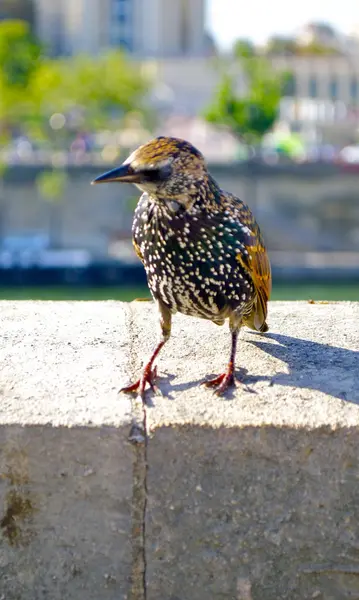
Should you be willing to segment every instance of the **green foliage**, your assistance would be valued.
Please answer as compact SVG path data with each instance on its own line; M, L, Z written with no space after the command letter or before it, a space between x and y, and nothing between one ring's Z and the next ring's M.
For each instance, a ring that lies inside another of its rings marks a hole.
M309 56L313 55L322 56L338 54L339 52L336 48L328 45L326 45L314 40L306 44L300 43L295 39L279 36L273 36L268 41L266 47L266 54L271 56L276 55Z
M41 47L31 33L28 24L22 21L10 20L0 22L0 131L3 141L9 134L9 128L28 116L29 106L29 88L32 77L38 66L41 54Z
M133 110L144 112L142 101L148 91L150 82L145 79L138 68L120 51L110 52L98 57L82 56L60 59L52 59L45 56L40 45L32 35L27 24L21 21L5 21L0 24L0 134L5 138L9 136L14 126L19 125L23 131L38 139L47 140L56 147L56 141L64 141L65 137L62 128L68 125L67 117L76 113L76 124L83 129L112 128L112 124L119 126L124 115ZM65 116L63 127L52 127L50 119L55 112Z
M266 45L266 53L270 55L292 55L296 54L297 48L297 43L295 39L286 37L278 36L272 36L268 41Z
M256 48L254 44L251 40L247 39L238 39L234 44L233 49L233 53L235 57L242 58L250 58L256 56Z
M337 55L341 53L337 48L322 44L316 41L314 41L307 44L297 46L296 53L299 56L313 56L311 55L324 56Z
M52 241L59 240L58 210L56 204L63 196L68 180L63 158L63 150L69 147L75 131L97 131L101 129L118 130L127 114L145 114L142 102L149 89L150 82L145 79L138 68L118 50L98 57L82 56L60 59L46 57L40 45L32 35L27 24L21 21L5 21L0 24L0 142L8 143L16 129L28 135L46 149L54 167L51 171L44 171L37 177L36 184L40 195L50 203L51 222L50 226ZM7 164L0 158L0 181ZM57 157L60 162L56 165Z
M264 58L258 57L237 59L245 79L246 89L244 95L239 95L236 90L234 77L227 72L223 74L221 82L217 90L213 101L205 113L205 118L211 123L228 127L235 135L248 143L257 143L273 125L278 115L279 104L283 93L283 87L289 74L275 72Z
M48 116L54 113L65 113L75 108L81 112L81 116L88 127L97 127L105 125L114 114L121 116L132 109L141 107L141 101L148 87L148 83L142 78L139 72L126 58L121 52L116 51L95 58L86 55L63 59L46 59L42 61L32 81L32 95L35 111Z
M26 22L17 20L7 20L0 22L0 60L1 72L4 83L9 86L16 86L25 87L29 82L30 78L36 67L37 62L41 54L41 47L30 31L29 25Z

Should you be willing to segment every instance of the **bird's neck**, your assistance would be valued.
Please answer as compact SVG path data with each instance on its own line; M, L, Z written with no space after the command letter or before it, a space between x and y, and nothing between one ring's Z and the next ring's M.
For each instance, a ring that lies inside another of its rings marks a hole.
M221 189L218 184L208 172L206 179L200 189L199 199L200 205L209 209L216 209L220 206L221 202Z
M168 212L179 216L184 210L188 215L197 213L205 208L218 208L221 202L221 188L208 172L205 178L199 181L184 193L179 194L153 193L147 193L147 197L150 204L157 206L159 213Z
M220 204L221 195L222 193L221 189L219 185L212 176L208 173L207 186L209 194L215 204Z

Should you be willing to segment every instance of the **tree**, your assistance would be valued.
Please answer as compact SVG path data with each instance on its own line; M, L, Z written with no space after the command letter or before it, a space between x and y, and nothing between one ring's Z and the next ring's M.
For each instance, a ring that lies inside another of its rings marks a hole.
M19 20L7 20L0 23L0 141L4 146L10 140L14 129L26 117L29 108L28 104L29 88L31 78L37 67L41 54L41 46L33 36L27 23ZM3 177L6 170L6 164L2 153L0 159L0 207L1 229L2 231L5 206Z
M205 117L210 123L226 126L240 139L250 144L257 144L265 133L270 130L277 118L280 101L283 94L283 90L288 74L275 72L266 59L259 57L246 58L240 57L238 61L245 78L246 92L240 96L236 91L234 77L227 72L224 73L212 103L205 113Z
M233 50L233 55L237 57L244 58L248 58L252 57L256 55L256 48L253 42L248 39L244 39L240 38L234 43Z
M148 88L148 82L142 77L140 72L125 56L122 52L115 51L94 58L86 55L82 55L70 58L56 60L47 58L42 61L32 81L32 98L35 110L48 118L54 113L68 113L73 110L79 111L87 126L96 129L109 123L112 119L121 117L130 111L143 109L142 100Z
M133 112L147 115L143 101L150 87L150 82L143 77L139 69L120 52L111 52L98 57L80 56L63 59L53 59L45 56L40 44L31 33L28 24L20 21L4 21L0 26L0 137L5 146L15 132L28 135L31 140L45 143L51 160L53 151L63 151L69 148L75 131L97 131L103 128L113 132L120 128L125 116ZM56 201L61 198L67 179L65 158L60 168L55 166L52 171L41 174L37 182L38 189L44 199L52 202L52 230L59 230L55 221L57 212ZM0 191L3 171L0 167Z
M49 121L54 113L64 114L67 127L70 113L76 112L85 127L95 130L101 127L108 126L114 121L119 123L125 114L132 111L145 111L142 101L149 88L149 84L135 65L129 61L123 53L116 51L105 54L96 58L84 55L63 59L53 59L46 57L40 44L32 34L27 23L20 21L5 21L0 24L0 125L5 132L16 124L24 132L29 132L37 137L55 139Z
M331 55L339 53L339 49L332 45L326 44L315 38L306 42L300 42L294 38L291 38L279 36L272 36L267 42L265 50L265 54L272 56L292 56Z
M32 34L29 26L26 22L18 20L10 20L0 22L0 64L3 80L6 85L22 87L28 84L32 73L36 70L37 62L40 57L42 48L40 44Z
M114 130L119 129L128 113L145 111L142 103L150 84L142 77L139 71L121 52L115 51L96 57L82 55L71 58L57 59L46 58L42 60L32 79L30 95L32 106L32 117L25 125L29 134L47 142L52 150L62 151L69 146L75 130L88 131L97 131L101 129ZM67 179L66 164L41 174L37 183L40 194L49 203L50 213L50 235L52 242L60 246L60 215L59 204L65 188Z
M295 39L286 37L278 36L273 36L268 39L265 50L267 55L295 55L297 52L297 43Z
M296 54L299 56L324 56L337 55L341 53L339 49L319 42L319 41L314 40L306 44L298 44L296 50Z
M28 114L29 106L29 89L32 77L38 66L42 48L30 31L29 25L22 21L0 21L0 126L3 137L9 136L12 128L25 118Z

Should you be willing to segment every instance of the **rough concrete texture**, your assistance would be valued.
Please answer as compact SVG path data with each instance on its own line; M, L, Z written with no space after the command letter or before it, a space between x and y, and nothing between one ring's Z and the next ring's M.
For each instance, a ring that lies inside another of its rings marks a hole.
M118 377L128 361L128 333L124 324L126 309L115 304L57 303L19 303L1 303L2 329L0 356L0 597L7 600L101 600L123 600L129 596L131 569L131 522L133 483L133 450L128 441L131 402L125 398L118 401Z
M242 331L237 361L241 382L235 392L221 399L197 383L223 369L228 358L230 341L227 328L178 315L174 319L172 336L158 361L163 398L149 394L145 408L138 400L117 395L118 388L137 373L143 359L148 356L156 340L156 314L151 303L18 303L2 303L0 470L0 592L6 600L65 599L197 600L348 599L359 598L359 429L359 303L273 303L270 308L270 333L263 335ZM145 443L129 444L136 423L137 440Z
M45 426L7 426L0 429L1 452L0 457L1 478L0 485L1 527L0 560L0 597L9 600L64 600L92 599L125 600L130 587L131 551L132 456L123 430L114 428L73 428Z
M359 305L351 303L312 304L283 302L270 305L270 333L262 335L243 330L237 358L238 374L243 378L235 393L221 399L197 384L209 375L221 372L228 358L230 340L227 329L179 316L174 319L173 336L159 361L160 373L166 372L162 384L164 398L153 398L153 405L146 408L148 436L147 458L146 559L146 584L147 600L162 598L173 600L235 599L240 600L290 600L359 598L359 460L358 456L359 434ZM133 345L149 353L155 320L150 307L133 303Z

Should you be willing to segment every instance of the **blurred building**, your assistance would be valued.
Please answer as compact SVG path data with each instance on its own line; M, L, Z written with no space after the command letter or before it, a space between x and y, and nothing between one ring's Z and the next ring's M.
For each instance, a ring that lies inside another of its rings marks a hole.
M208 41L205 30L205 0L33 0L36 7L37 33L46 44L53 55L84 53L96 54L110 47L121 47L133 55L145 57L158 57L191 56L203 54Z
M280 56L271 58L272 62L276 68L290 72L292 76L292 86L291 95L302 98L308 98L343 102L348 105L352 105L356 106L359 102L359 51L358 54L311 56Z
M291 88L282 103L281 117L297 129L305 129L312 134L313 140L323 137L329 141L340 144L342 140L356 137L359 124L359 52L341 54L317 56L280 56L272 59L274 66L279 69L288 71L292 74L291 83Z
M188 117L201 114L210 101L221 78L221 72L207 56L215 54L215 48L205 29L205 0L0 0L0 18L24 18L32 24L52 56L86 53L95 55L109 48L122 48L142 63L143 68L155 83L150 96L154 106L168 115L181 115ZM297 33L297 39L304 44L315 43L332 48L333 53L309 56L282 55L269 57L275 67L290 72L292 76L291 85L282 103L280 118L296 130L309 132L313 139L324 136L333 140L347 139L359 127L359 28L353 28L352 36L343 36L326 24L310 23ZM245 80L238 65L231 65L228 58L228 64L234 75L238 94L245 93Z
M274 57L270 59L274 67L291 73L291 80L287 95L296 98L304 98L343 102L347 105L355 107L359 104L359 53L358 56L339 55L327 56L307 56L303 57L287 56ZM189 108L198 110L202 104L213 92L221 77L221 71L215 68L214 63L206 58L197 58L189 61L183 58L149 61L143 62L152 70L155 77L164 84L170 86L178 100ZM227 63L235 78L238 92L245 91L245 79L236 65L230 65L230 58ZM191 99L188 95L191 91L194 95Z
M295 38L298 43L305 46L315 44L335 50L341 50L345 38L337 32L337 30L329 24L320 22L309 22L298 30Z
M347 36L347 51L351 54L355 54L359 56L359 24L356 24L352 29L351 33Z
M359 126L359 51L358 53L315 56L285 56L271 57L271 62L276 69L291 72L291 77L286 96L282 102L280 119L286 121L294 130L308 133L308 140L317 141L323 139L340 144L357 135L356 131ZM208 105L221 79L221 71L216 68L212 60L202 57L187 59L182 57L143 61L143 67L156 83L151 97L156 107L168 113L190 116L201 114ZM244 94L246 90L245 78L238 65L232 64L228 58L228 68L234 76L236 88L239 94Z
M41 40L46 46L50 54L55 55L61 54L64 47L63 42L63 30L64 26L63 7L65 0L33 0L35 6L36 16L36 33Z
M30 23L31 27L34 27L35 23L35 9L34 5L33 0L0 0L0 20L11 19L21 19L26 21Z

